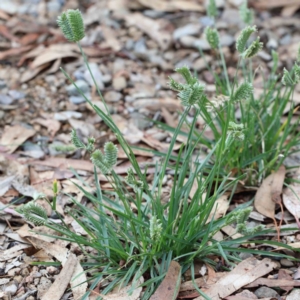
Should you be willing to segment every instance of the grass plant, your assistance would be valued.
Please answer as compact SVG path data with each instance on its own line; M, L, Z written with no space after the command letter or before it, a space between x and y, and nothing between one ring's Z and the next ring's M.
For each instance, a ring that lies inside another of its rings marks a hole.
M188 268L193 270L195 261L203 261L216 267L216 256L225 260L224 269L230 269L233 263L241 260L238 254L245 252L259 255L276 256L280 254L259 250L249 249L243 245L249 241L259 244L283 245L273 241L254 239L270 231L260 226L250 229L246 227L246 221L251 211L250 202L242 205L220 219L215 219L216 200L229 191L233 193L238 181L245 178L254 183L281 164L283 159L292 152L293 147L299 142L292 139L286 142L290 136L295 136L295 127L291 126L292 108L286 122L282 124L280 119L285 108L291 100L293 88L286 88L282 96L279 87L274 86L277 79L274 71L272 79L265 83L264 94L258 99L253 94L253 82L254 75L250 72L242 82L237 82L237 77L230 83L228 76L218 77L217 81L224 85L218 89L226 92L210 100L205 93L205 88L186 66L176 70L184 79L179 83L170 77L170 87L175 90L184 108L177 127L173 129L173 136L162 163L156 163L153 180L148 182L147 169L140 166L131 148L114 122L108 110L104 111L90 101L80 90L66 72L62 71L115 135L119 145L123 150L131 164L126 179L120 176L113 170L117 160L117 147L111 142L106 143L103 150L95 149L95 139L89 137L87 145L78 138L76 131L72 131L72 141L75 148L87 150L94 165L95 193L89 192L85 183L77 186L92 205L92 208L82 204L70 195L74 203L74 207L69 213L88 235L82 236L72 231L65 223L61 216L60 223L51 221L35 204L29 203L18 210L31 222L37 225L44 225L58 232L57 238L78 244L87 258L87 262L82 262L91 282L89 290L82 299L87 299L90 292L99 284L103 287L102 294L106 294L115 287L131 285L131 291L140 285L139 280L144 277L142 300L149 299L163 278L172 260L178 261L182 268L182 275ZM67 10L57 21L67 40L78 43L88 69L90 71L87 59L80 46L80 41L85 34L81 14L78 10ZM248 47L247 42L251 34L257 30L254 26L249 28L239 37L237 47L240 53L239 66L247 66L250 58L257 53L262 46L258 38ZM244 235L239 238L228 237L221 241L215 240L215 234L227 225L233 225ZM207 139L196 128L197 119L200 115L214 134L214 140ZM177 136L181 134L183 124L189 127L186 143L182 144L176 156L173 151ZM113 192L102 191L98 172L102 173L112 185ZM166 179L171 176L173 180L167 203L162 201ZM209 41L220 49L218 34L215 28L207 31ZM200 159L199 144L203 144L209 149L205 159ZM298 81L296 69L288 73L293 83ZM187 116L193 108L195 116L191 123L187 121ZM56 198L47 200L56 212ZM214 1L210 1L210 15L214 16ZM241 117L237 117L234 113L237 105L241 111ZM227 180L236 168L235 180ZM57 183L53 184L54 195L58 194ZM86 246L95 249L92 253L86 251ZM104 100L97 86L98 95ZM196 185L196 192L192 192Z

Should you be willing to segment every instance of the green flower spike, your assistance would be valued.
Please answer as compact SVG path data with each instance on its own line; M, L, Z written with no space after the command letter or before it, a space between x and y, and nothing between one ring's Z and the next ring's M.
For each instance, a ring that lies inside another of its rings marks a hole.
M239 86L234 95L234 101L238 101L247 100L250 98L253 93L253 87L251 83L245 82Z
M217 7L215 1L216 0L209 0L209 2L207 6L207 14L208 16L213 18L217 16Z
M291 86L295 85L295 83L292 78L289 72L285 67L283 70L283 74L282 79L281 81L283 85L290 86Z
M239 12L240 10L240 15L242 20L243 20L245 24L251 24L253 21L254 14L252 9L249 9L247 5L247 1L245 1L241 6Z
M189 67L183 66L185 67L178 68L174 71L182 75L186 82L186 84L182 84L175 81L174 79L170 78L169 86L174 90L178 92L178 97L181 101L182 105L186 107L196 105L194 104L199 104L203 98L204 94L204 90L205 86L200 83L197 78L193 76L188 68Z
M71 132L71 141L74 146L78 149L84 149L86 148L85 144L81 141L77 135L76 131L73 129Z
M257 31L257 30L256 26L249 26L244 29L243 29L237 39L236 44L236 49L237 49L239 53L243 53L245 49L247 42L251 34Z
M91 160L94 165L100 169L100 170L103 174L107 174L111 173L112 169L116 165L117 161L117 155L118 151L117 146L110 142L107 142L104 146L104 154L99 150L94 151L91 156Z
M300 81L300 68L296 62L294 68L294 74L295 82L297 85Z
M72 42L78 42L84 38L85 34L85 30L83 20L81 13L77 8L77 10L73 10L69 9L71 10L67 10L67 12L63 12L61 16L58 17L57 22L58 25L66 38L67 39Z
M260 41L260 37L257 37L257 38L249 47L243 54L243 57L246 58L250 58L255 56L263 47L263 43L261 42Z
M16 209L17 212L23 215L25 219L31 222L36 226L40 226L45 224L46 223L48 219L47 214L44 208L36 204L32 201Z
M217 49L219 46L219 36L217 30L209 27L207 27L205 31L206 37L207 40L209 44L212 49Z

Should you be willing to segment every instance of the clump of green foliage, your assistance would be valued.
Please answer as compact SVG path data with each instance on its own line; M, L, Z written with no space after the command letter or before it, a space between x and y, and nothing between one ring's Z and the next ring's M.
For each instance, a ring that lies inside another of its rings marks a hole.
M182 82L170 78L169 86L176 91L184 109L177 126L174 130L168 151L165 155L162 163L156 163L154 177L150 185L147 179L147 169L141 168L132 150L113 120L108 110L104 111L90 101L82 92L62 68L62 71L115 135L119 146L123 150L131 164L126 179L119 176L114 170L117 160L118 147L111 142L105 143L103 151L95 148L95 139L90 137L87 144L82 142L74 131L70 134L74 148L88 151L94 165L95 193L90 193L86 187L86 183L77 186L92 204L93 209L83 205L70 195L75 205L74 209L69 212L86 233L85 237L71 231L61 218L60 223L51 221L34 202L21 207L19 211L24 217L37 225L43 224L59 233L56 237L78 244L90 262L81 264L92 273L90 289L83 299L100 283L107 282L101 293L105 294L117 286L125 286L131 283L131 291L137 287L139 278L147 273L147 279L143 284L143 300L149 299L165 275L171 261L175 260L179 262L183 273L190 268L194 279L194 261L201 260L215 267L214 255L222 257L228 266L239 260L240 252L256 253L261 255L276 256L275 253L243 248L243 244L250 240L254 243L278 243L253 239L257 236L269 231L260 226L252 229L247 228L246 221L251 211L249 203L239 207L220 219L214 218L216 200L229 190L233 192L239 180L244 179L246 171L248 180L257 182L262 176L274 169L283 162L278 154L288 155L296 142L285 143L287 137L294 133L290 125L291 113L286 124L281 125L280 118L293 92L286 89L283 98L275 86L275 70L267 84L262 98L256 99L253 92L253 74L250 68L244 79L239 83L236 78L230 84L223 55L220 51L221 62L224 67L224 77L216 75L217 90L224 92L211 99L205 94L205 88L186 66L175 70L182 76ZM89 65L80 45L80 41L84 36L84 28L81 13L77 10L67 10L58 20L58 24L67 39L78 44L89 72ZM256 27L250 25L240 33L236 47L240 54L240 64L250 67L250 60L263 47L258 38L248 46L248 40L256 31ZM228 237L221 241L215 240L215 234L227 225L234 225L244 236L237 238ZM214 134L214 140L207 139L195 129L198 116L203 118ZM163 202L163 186L169 168L173 168L173 184L167 203ZM186 136L186 143L182 144L176 158L172 155L177 137L182 133L182 125L187 125L190 129ZM213 49L220 50L217 28L206 29L207 39ZM102 192L98 174L99 170L113 186L113 192ZM298 80L298 71L295 67L291 72L284 72L286 77L283 81L289 84ZM199 159L199 144L205 144L209 150L205 159ZM208 12L213 19L218 13L214 0L210 0ZM56 213L57 182L53 187L55 197L50 204ZM235 180L228 180L233 167L239 170ZM253 13L244 10L244 18L249 24ZM191 123L187 121L187 115L194 110L195 117ZM86 246L94 248L96 255L86 252ZM241 111L241 117L237 117L234 113L237 105ZM99 96L104 100L98 87ZM199 293L204 293L195 286ZM192 192L196 185L196 191Z

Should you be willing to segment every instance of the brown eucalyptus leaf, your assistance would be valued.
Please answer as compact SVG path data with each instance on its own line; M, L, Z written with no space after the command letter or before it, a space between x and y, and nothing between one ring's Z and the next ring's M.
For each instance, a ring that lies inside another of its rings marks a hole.
M299 218L300 218L300 193L300 185L296 184L298 185L292 185L284 190L283 195L283 202L288 211L294 216L298 219Z
M181 278L181 268L178 262L174 261L171 261L168 271L164 279L156 291L151 297L150 300L163 300L161 299L175 300L177 297L180 288Z
M274 219L275 213L275 207L276 203L272 199L279 199L280 195L282 189L283 181L285 175L285 171L284 167L280 167L278 171L269 175L268 177L264 179L261 185L257 191L255 196L254 205L257 211L263 215L268 217Z

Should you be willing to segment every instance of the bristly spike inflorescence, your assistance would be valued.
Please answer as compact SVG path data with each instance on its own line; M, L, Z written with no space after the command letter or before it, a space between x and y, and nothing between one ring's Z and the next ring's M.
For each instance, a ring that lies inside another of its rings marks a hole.
M110 174L114 166L116 165L117 161L117 157L118 149L116 145L115 145L111 142L107 142L104 146L104 154L99 150L94 151L91 155L91 159L94 165L99 168L102 173L105 174Z
M178 97L181 101L182 105L186 107L195 105L196 104L200 105L203 99L205 86L199 82L199 81L196 77L192 75L188 67L184 66L185 67L178 68L174 71L182 75L186 82L186 84L182 84L177 82L172 78L170 76L169 86L178 93Z
M234 95L233 100L236 101L240 101L247 100L252 96L253 92L253 88L252 84L248 82L244 82L238 87Z
M239 53L243 53L246 47L247 43L248 40L251 34L257 31L257 30L256 26L247 26L247 27L243 29L237 39L236 44L236 49L237 49Z
M210 0L208 1L207 10L207 15L212 18L216 17L217 15L217 8L215 0Z
M78 149L85 149L86 147L86 146L79 138L76 132L76 130L72 129L71 134L71 141L74 146Z
M81 13L78 9L76 10L69 9L67 12L63 12L57 19L57 23L66 38L67 39L72 42L78 42L84 38L85 34L85 30L83 20Z
M261 42L260 41L260 37L256 37L258 38L254 41L252 43L245 51L243 54L242 54L244 58L250 58L255 56L263 47L263 43Z
M44 208L36 204L32 201L16 209L16 211L23 215L25 219L31 222L36 226L40 226L45 224L46 223L48 219L47 214Z
M245 0L241 6L239 12L240 10L240 15L242 20L243 20L245 24L249 25L253 22L254 14L253 10L248 8L248 5L247 0Z
M219 46L219 36L218 32L215 28L207 27L205 31L206 37L207 40L209 44L212 49L217 49Z

